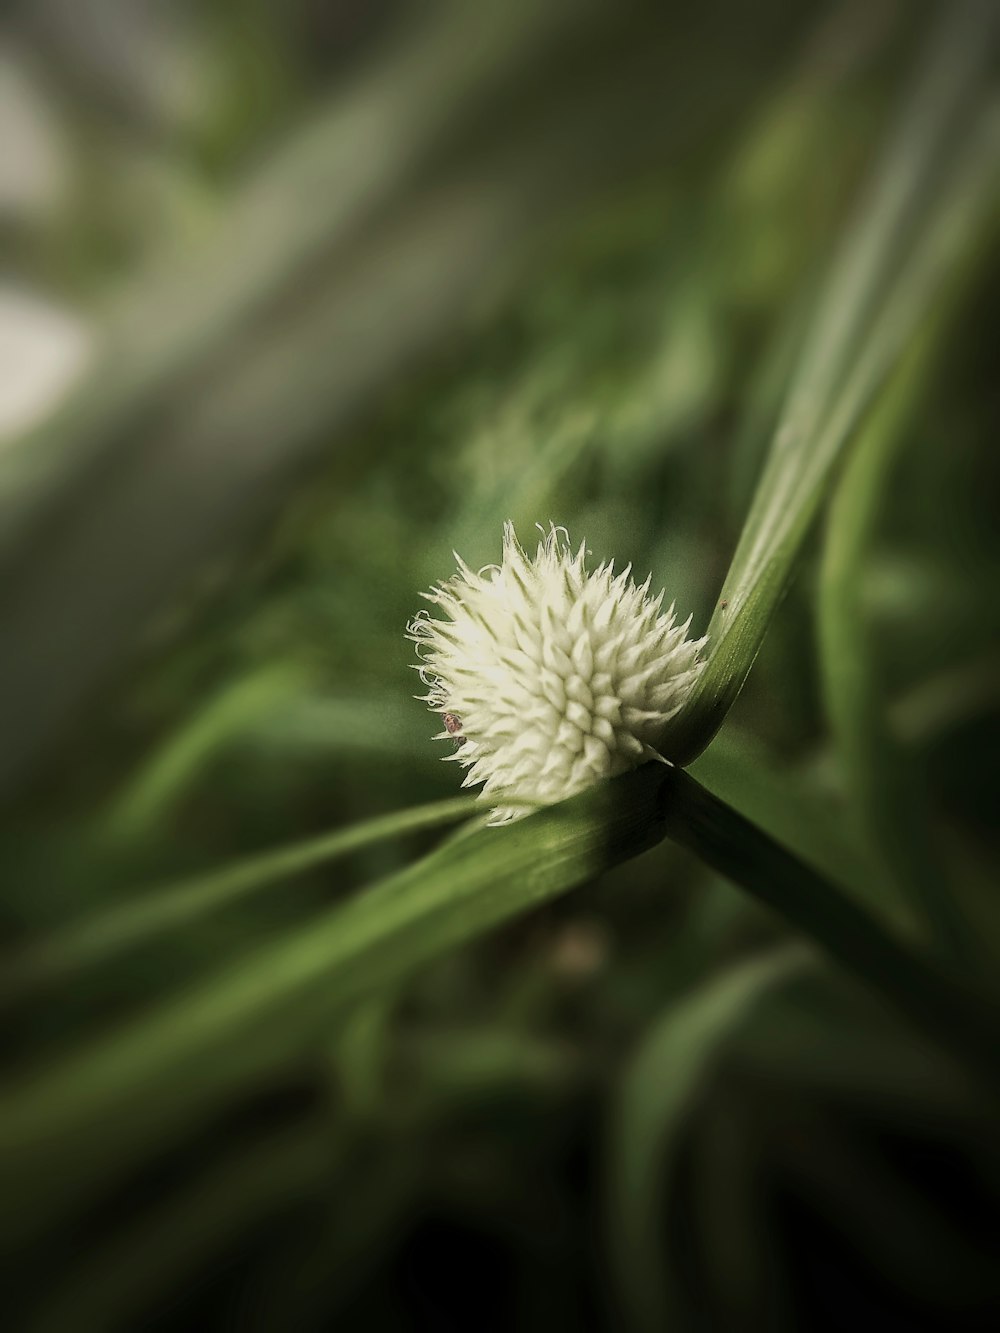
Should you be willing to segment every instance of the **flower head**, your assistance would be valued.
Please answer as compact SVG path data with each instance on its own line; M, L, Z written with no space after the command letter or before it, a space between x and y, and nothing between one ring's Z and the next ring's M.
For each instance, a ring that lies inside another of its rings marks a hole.
M663 725L683 706L701 670L700 651L706 641L687 638L690 620L677 625L673 606L661 613L664 593L649 597L651 576L639 587L631 579L631 565L615 576L612 561L588 573L585 543L573 554L566 530L553 525L543 536L532 560L520 546L510 521L504 525L502 563L474 572L456 555L458 574L424 595L445 618L422 611L406 627L422 661L417 668L429 692L421 697L442 719L445 728L434 739L451 739L454 749L447 757L469 769L462 786L482 785L481 797L495 805L490 822L503 822L525 812L524 805L554 803L658 755L655 747Z

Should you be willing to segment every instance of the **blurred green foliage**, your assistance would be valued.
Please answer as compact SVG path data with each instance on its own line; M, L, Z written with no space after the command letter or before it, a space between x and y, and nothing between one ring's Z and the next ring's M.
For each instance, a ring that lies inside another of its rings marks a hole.
M46 1108L77 1135L3 1164L5 1237L17 1259L8 1326L35 1330L190 1329L839 1329L869 1317L889 1329L987 1329L1000 1317L1000 1147L994 1106L958 1061L849 982L774 918L672 841L627 861L566 839L565 895L531 908L533 859L559 861L565 845L515 832L494 892L438 917L441 944L488 932L397 974L337 1006L324 966L435 847L458 900L484 864L432 826L461 807L393 815L458 795L416 691L403 625L458 552L474 567L496 559L501 524L563 523L602 560L630 561L720 639L723 587L803 345L814 347L834 422L890 313L901 311L900 369L883 364L845 430L849 461L814 479L815 524L738 701L692 773L882 919L943 945L942 919L958 921L988 989L1000 955L994 762L1000 732L995 337L998 196L976 177L975 209L924 305L895 304L910 240L951 228L952 175L929 176L884 244L869 308L845 290L865 267L856 211L865 180L893 195L877 153L935 18L932 5L837 3L642 7L513 5L480 33L465 6L226 3L150 8L133 45L77 29L56 0L14 14L18 51L59 115L71 168L62 196L4 229L21 278L82 311L109 343L64 404L0 456L6 810L0 845L5 962L0 1000L11 1108L69 1086L80 1103ZM148 1077L104 1113L126 1049ZM997 89L967 79L995 134ZM943 155L959 176L967 145Z

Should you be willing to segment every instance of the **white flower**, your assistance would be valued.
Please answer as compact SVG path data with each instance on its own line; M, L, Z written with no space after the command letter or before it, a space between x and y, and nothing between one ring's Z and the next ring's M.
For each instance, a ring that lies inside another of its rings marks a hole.
M504 528L502 563L474 573L456 554L459 573L424 596L447 617L439 620L422 610L406 627L422 661L417 668L429 692L421 697L446 725L435 739L451 739L455 750L447 756L470 769L462 786L484 784L480 796L495 805L490 822L504 822L526 812L525 805L554 803L659 755L655 747L663 725L683 706L701 670L700 651L706 641L687 638L690 620L677 625L673 606L661 613L664 593L649 597L651 575L640 588L630 579L631 565L615 576L612 561L588 573L585 543L573 555L566 530L553 525L541 540L533 560L523 551L509 521Z

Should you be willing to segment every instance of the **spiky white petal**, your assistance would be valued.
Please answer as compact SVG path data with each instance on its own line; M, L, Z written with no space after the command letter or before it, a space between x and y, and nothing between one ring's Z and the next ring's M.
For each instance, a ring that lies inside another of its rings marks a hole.
M655 744L664 725L684 705L701 669L700 651L706 641L687 638L690 620L677 624L673 605L661 612L664 594L649 597L651 576L639 587L631 579L631 565L615 576L613 561L587 572L585 543L573 554L566 530L553 525L540 541L534 560L526 556L509 521L504 528L502 562L474 573L456 553L458 573L423 596L438 608L444 619L422 610L406 627L421 660L417 668L429 692L421 697L447 724L435 738L459 742L448 756L469 769L462 786L482 784L481 797L494 805L490 822L503 822L526 812L525 805L554 803L658 755Z

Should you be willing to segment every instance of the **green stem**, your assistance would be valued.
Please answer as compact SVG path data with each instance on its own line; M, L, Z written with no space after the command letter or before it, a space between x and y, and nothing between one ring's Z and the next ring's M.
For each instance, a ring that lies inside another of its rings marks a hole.
M956 964L976 961L975 941L952 892L938 848L923 783L910 754L895 739L890 727L877 647L863 601L872 546L888 491L935 355L946 333L963 284L952 283L881 394L847 458L830 503L818 585L817 624L822 695L834 746L850 796L850 809L870 855L927 940L929 950Z
M287 846L248 856L227 866L139 892L135 898L105 912L73 922L20 955L6 959L0 979L0 1006L26 997L85 968L105 965L120 955L167 934L190 929L206 917L247 900L264 888L284 887L289 879L376 844L414 832L436 828L473 816L477 811L473 797L456 797L384 815Z
M667 834L808 936L842 966L951 1051L965 1058L989 1084L1000 1087L1000 1010L939 969L935 962L913 954L838 888L680 770L673 768L660 789Z

